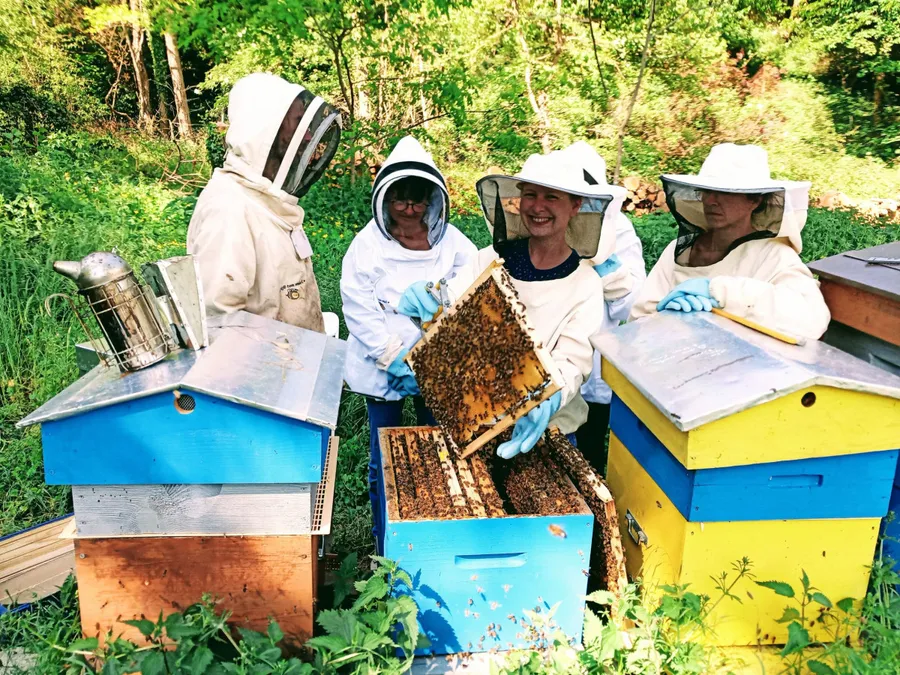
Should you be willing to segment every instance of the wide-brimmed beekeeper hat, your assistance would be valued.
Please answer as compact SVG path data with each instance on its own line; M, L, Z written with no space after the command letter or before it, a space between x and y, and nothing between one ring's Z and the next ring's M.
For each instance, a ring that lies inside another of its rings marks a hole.
M747 240L775 237L784 237L799 254L802 248L801 232L806 220L810 183L772 179L770 172L767 151L760 146L725 143L713 147L697 175L667 174L661 176L668 206L679 226L679 233L675 253L677 258L708 226L701 200L703 192L720 192L763 196L762 201L750 217L754 232L750 235L732 243L732 249Z
M530 237L529 233L519 213L521 185L532 184L554 189L582 198L580 210L569 222L566 234L567 244L583 258L606 258L615 251L615 224L604 227L606 213L615 213L620 209L626 193L623 188L607 185L591 185L585 180L583 168L565 151L555 151L544 155L532 154L516 175L493 174L480 179L476 185L485 218L492 233L495 247L503 242Z

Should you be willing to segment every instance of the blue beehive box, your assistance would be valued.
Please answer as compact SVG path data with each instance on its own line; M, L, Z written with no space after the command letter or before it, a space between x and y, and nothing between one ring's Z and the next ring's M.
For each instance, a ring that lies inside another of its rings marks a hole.
M335 338L243 312L210 319L210 346L199 351L182 350L143 370L124 374L99 365L19 423L19 427L41 424L46 483L51 484L96 485L278 483L320 483L327 447L336 425L346 344Z
M576 513L549 515L488 515L479 507L472 507L473 516L461 518L403 518L388 436L400 434L411 455L416 438L432 435L438 430L432 426L381 430L382 470L379 474L384 555L397 561L413 580L412 596L418 605L420 626L431 644L424 652L438 654L500 650L538 646L558 630L577 643L581 637L595 515L579 496ZM467 475L466 460L450 457L445 445L442 460L453 463L461 482L478 483L479 479ZM440 468L423 463L427 470L440 472Z

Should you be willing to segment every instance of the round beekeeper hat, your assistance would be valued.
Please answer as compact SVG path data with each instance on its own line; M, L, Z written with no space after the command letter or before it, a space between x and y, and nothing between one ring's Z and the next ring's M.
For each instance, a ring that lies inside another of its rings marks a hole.
M754 233L733 243L732 248L746 240L775 237L786 237L799 254L802 245L800 233L806 221L810 183L771 179L767 151L760 146L725 143L713 147L697 175L677 174L663 174L661 178L668 206L679 226L678 241L676 245L676 259L708 227L701 199L703 192L721 192L764 196L762 200L751 216Z
M480 179L476 185L485 218L492 233L494 246L516 239L528 238L530 235L519 213L520 191L522 184L532 184L554 189L582 198L580 210L569 222L566 234L567 244L583 258L607 257L615 251L615 225L603 226L606 213L615 213L620 209L626 193L622 188L606 185L591 185L585 180L583 168L564 151L555 151L545 155L534 154L529 157L519 172L514 175L493 174Z

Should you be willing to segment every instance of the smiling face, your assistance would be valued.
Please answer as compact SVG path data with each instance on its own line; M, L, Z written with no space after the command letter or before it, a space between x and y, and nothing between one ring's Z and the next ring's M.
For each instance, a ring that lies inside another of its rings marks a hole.
M701 199L709 231L735 225L749 223L751 214L762 202L763 196L758 194L744 194L713 191L701 191Z
M563 191L532 184L525 184L521 185L520 214L527 229L533 238L564 238L569 222L579 211L582 201L580 197L575 197Z

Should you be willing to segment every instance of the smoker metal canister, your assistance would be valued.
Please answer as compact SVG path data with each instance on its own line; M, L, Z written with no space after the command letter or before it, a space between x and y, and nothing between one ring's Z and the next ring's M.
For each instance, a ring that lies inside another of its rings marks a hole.
M108 347L108 352L116 361L122 371L135 371L153 364L165 357L169 351L169 342L158 318L152 298L145 287L139 284L131 267L117 254L106 252L95 252L78 261L57 261L53 266L55 271L73 280L79 288L79 294L90 309L99 326Z

